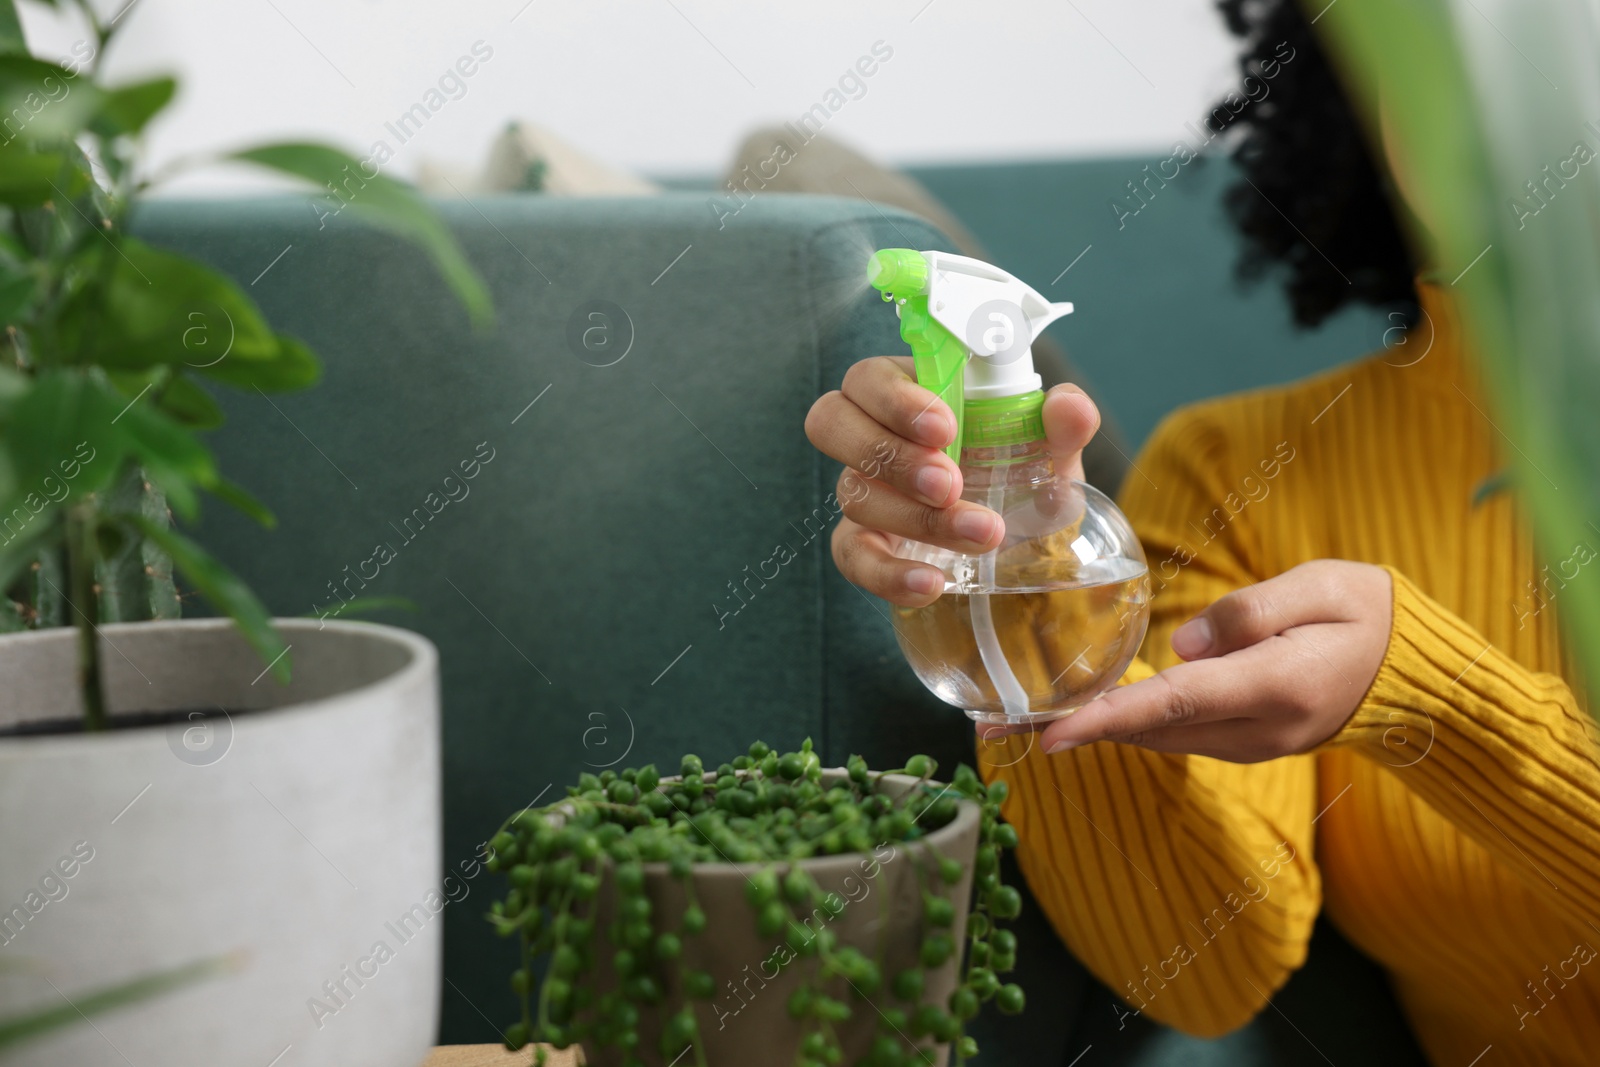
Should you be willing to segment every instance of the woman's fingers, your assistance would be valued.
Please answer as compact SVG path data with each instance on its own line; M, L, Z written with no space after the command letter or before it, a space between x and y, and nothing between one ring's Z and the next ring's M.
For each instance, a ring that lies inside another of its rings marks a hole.
M1140 745L1141 739L1172 728L1186 727L1235 717L1260 702L1249 674L1227 658L1180 664L1138 682L1116 688L1047 726L1040 740L1045 752L1052 754L1096 741L1113 739Z
M880 530L866 528L846 516L840 519L832 534L831 545L834 562L845 578L863 589L899 606L920 607L932 603L943 590L944 575L934 566L902 559L894 555L894 542Z
M966 554L980 554L998 546L1003 534L1003 522L995 512L974 503L959 500L949 507L931 507L904 494L882 480L862 478L854 471L845 471L841 477L837 493L844 515L860 526Z
M1068 477L1081 481L1084 477L1081 454L1100 426L1101 418L1096 406L1083 390L1073 384L1063 384L1054 387L1047 393L1042 414L1049 449L1054 457L1058 470L1065 471Z
M1297 626L1315 623L1349 621L1354 617L1350 609L1368 591L1355 588L1352 583L1366 584L1382 580L1368 575L1366 571L1328 565L1329 561L1315 561L1299 565L1270 579L1226 594L1174 631L1170 639L1172 650L1187 661L1219 656L1258 644Z
M1043 728L1037 741L1048 755L1106 739L1162 752L1187 753L1246 764L1309 751L1335 735L1364 697L1386 654L1392 626L1392 580L1382 567L1345 561L1324 560L1303 564L1269 580L1224 596L1173 634L1173 649L1186 660L1144 680L1115 689Z
M934 507L947 507L959 496L961 480L958 466L936 448L910 441L872 417L841 391L826 393L812 407L805 422L806 435L817 449L867 477L882 481Z
M950 408L930 391L914 382L912 358L881 356L860 361L848 368L840 391L873 420L905 439L935 448L943 448L955 438L955 420Z
M1048 754L1107 739L1164 751L1186 751L1244 763L1307 750L1327 739L1345 719L1377 668L1367 672L1355 661L1371 655L1350 623L1301 623L1285 633L1221 656L1180 663L1146 679L1113 690L1045 728L1040 742Z

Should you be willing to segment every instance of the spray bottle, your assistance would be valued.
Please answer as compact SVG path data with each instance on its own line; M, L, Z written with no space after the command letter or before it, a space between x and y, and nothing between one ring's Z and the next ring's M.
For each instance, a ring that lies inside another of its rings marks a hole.
M1116 683L1141 645L1148 621L1149 595L1146 559L1131 526L1114 504L1097 490L1058 471L1044 439L1042 380L1034 369L1030 344L1044 327L1073 310L1071 303L1051 303L1024 282L983 261L936 251L885 248L868 260L868 280L897 310L902 338L912 347L917 381L947 403L956 418L956 437L946 450L963 473L962 497L1000 513L1006 532L999 548L975 557L906 540L897 554L938 567L945 576L944 593L927 608L894 608L894 628L902 650L924 685L977 721L1013 725L1052 719L1069 713Z

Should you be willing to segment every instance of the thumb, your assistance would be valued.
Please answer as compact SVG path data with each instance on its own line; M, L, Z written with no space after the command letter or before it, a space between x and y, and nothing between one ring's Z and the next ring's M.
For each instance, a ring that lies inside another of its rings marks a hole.
M1170 639L1172 650L1186 661L1224 655L1258 643L1294 627L1341 617L1336 580L1315 563L1303 564L1270 579L1224 595L1174 631Z
M1083 480L1081 453L1100 427L1101 417L1097 407L1084 391L1076 385L1068 383L1054 386L1046 396L1041 414L1049 449L1059 469L1072 479Z

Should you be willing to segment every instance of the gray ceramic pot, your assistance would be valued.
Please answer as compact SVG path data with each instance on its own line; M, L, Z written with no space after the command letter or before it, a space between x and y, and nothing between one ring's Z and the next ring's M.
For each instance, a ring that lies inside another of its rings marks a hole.
M227 709L230 714L100 733L0 737L0 1019L82 1002L96 989L197 961L226 957L233 965L220 974L7 1050L0 1058L9 1067L104 1063L198 1067L238 1064L285 1067L411 1066L422 1061L435 1037L440 989L440 948L446 892L440 870L440 778L436 652L428 641L404 630L356 623L278 620L293 657L293 682L280 687L229 622L193 620L103 626L104 659L112 712ZM0 727L79 716L73 630L59 629L0 637Z
M953 823L915 843L881 846L873 853L817 858L801 862L834 907L816 909L808 926L832 930L840 945L850 945L883 962L884 986L866 1000L857 998L840 979L832 993L852 1006L852 1018L835 1028L848 1064L865 1054L883 1021L879 1009L900 1006L886 986L898 971L919 965L923 885L931 884L956 904L956 919L951 934L963 946L981 814L977 804L964 800ZM684 939L684 963L713 975L718 993L711 1002L693 1000L709 1067L792 1067L805 1029L787 1014L788 998L818 961L793 955L782 937L759 937L754 912L745 897L746 882L763 864L699 864L693 870L694 895L709 919L705 934ZM597 993L613 988L617 980L609 962L615 950L605 935L614 911L614 887L608 873L597 897L595 969L589 977ZM656 916L674 926L688 904L683 888L664 863L645 864L646 889ZM639 1055L650 1067L687 1067L695 1062L693 1051L666 1057L658 1051L661 1015L647 1011L641 1018ZM961 954L927 976L924 1000L943 1006L956 986ZM944 886L933 867L935 855L957 859L966 873L955 887ZM584 1045L585 1061L592 1067L621 1067L621 1051ZM687 1000L672 968L668 968L663 1009L674 1011ZM947 1050L924 1039L932 1067L946 1067ZM898 795L915 784L915 778L888 775L888 790ZM844 770L825 770L824 785L844 779Z

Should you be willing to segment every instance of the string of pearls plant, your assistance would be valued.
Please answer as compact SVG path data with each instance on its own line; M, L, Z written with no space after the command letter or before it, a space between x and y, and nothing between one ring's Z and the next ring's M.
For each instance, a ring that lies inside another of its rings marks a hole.
M626 1067L643 1067L640 1032L643 1013L657 1013L663 1061L707 1067L693 1000L709 1001L716 991L713 975L685 963L685 943L707 935L707 916L694 895L695 864L764 864L747 882L745 892L759 936L784 939L797 958L812 961L786 1008L804 1028L795 1067L835 1067L845 1058L835 1029L869 998L879 1011L878 1031L858 1067L900 1067L925 1062L907 1036L951 1045L958 1065L977 1053L976 1041L962 1030L988 1000L1010 1015L1024 1010L1024 990L999 978L1015 966L1016 936L998 925L1021 911L1020 893L1000 880L1000 850L1016 847L1016 832L997 817L1008 788L1003 781L987 786L964 764L943 787L932 780L938 765L922 754L891 773L916 778L915 786L894 796L860 756L851 756L844 777L828 785L809 738L798 751L778 753L761 741L708 775L698 755L683 756L679 779L663 781L654 765L581 777L563 801L517 813L493 836L489 868L507 875L509 888L488 915L501 936L520 938L521 960L510 982L522 1005L521 1017L504 1031L511 1050L533 1045L532 1063L543 1067L547 1047L562 1049L582 1041L622 1051ZM917 865L922 903L919 964L886 976L881 952L843 943L826 927L813 931L800 922L824 895L800 861L915 843L956 820L961 797L981 806L972 910L965 927L965 961L955 988L943 1004L924 1000L925 975L962 956L953 934L958 905L947 894L966 874L961 863L927 848ZM685 890L687 905L680 915L659 914L644 890L644 863L665 863ZM608 875L615 885L615 919L597 932L597 898ZM616 987L600 993L592 979L598 952L610 951ZM668 973L685 996L668 1004ZM546 960L544 981L535 984L535 962Z

